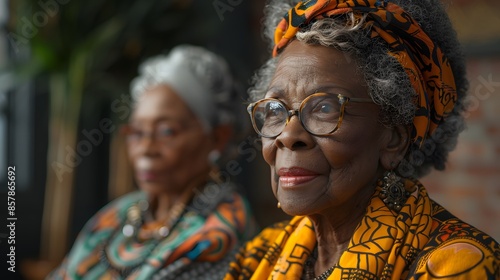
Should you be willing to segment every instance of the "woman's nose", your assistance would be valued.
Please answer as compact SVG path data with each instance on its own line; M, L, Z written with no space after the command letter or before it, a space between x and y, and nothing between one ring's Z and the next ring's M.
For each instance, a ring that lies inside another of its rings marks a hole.
M293 114L284 128L281 134L277 136L275 142L278 148L287 148L291 150L304 149L312 148L314 145L314 140L311 134L305 130L297 114Z
M158 140L155 136L154 133L149 133L142 135L142 136L134 145L137 147L135 147L139 152L140 153L144 155L153 156L158 154L159 148L158 146L161 145Z

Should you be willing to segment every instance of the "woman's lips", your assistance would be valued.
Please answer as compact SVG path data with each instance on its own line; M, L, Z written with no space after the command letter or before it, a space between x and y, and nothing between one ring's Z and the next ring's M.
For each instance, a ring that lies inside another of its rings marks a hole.
M159 176L158 172L153 171L149 171L145 170L147 171L138 171L137 174L137 179L140 181L156 181Z
M297 167L293 167L289 168L281 168L278 170L279 182L281 187L291 187L309 182L319 176L319 174L315 172L303 168Z

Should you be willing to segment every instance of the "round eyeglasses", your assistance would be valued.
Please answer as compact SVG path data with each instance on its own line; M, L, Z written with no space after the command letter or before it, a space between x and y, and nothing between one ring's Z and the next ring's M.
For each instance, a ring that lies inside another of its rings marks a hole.
M132 147L135 147L142 143L144 139L149 139L150 137L152 142L159 143L164 146L168 146L175 142L178 138L181 133L185 133L194 126L188 122L179 120L170 120L166 121L161 121L152 125L151 127L147 127L143 124L133 124L133 123L122 126L122 132L126 137L128 143L132 144Z
M314 136L324 136L329 135L336 131L342 123L345 107L349 102L370 103L374 102L368 98L353 98L344 96L340 94L324 93L320 93L315 93L305 98L301 103L298 109L290 109L280 100L273 98L268 98L257 101L248 105L247 110L251 118L252 124L256 132L261 136L267 138L273 138L280 135L290 120L293 115L297 115L304 129Z

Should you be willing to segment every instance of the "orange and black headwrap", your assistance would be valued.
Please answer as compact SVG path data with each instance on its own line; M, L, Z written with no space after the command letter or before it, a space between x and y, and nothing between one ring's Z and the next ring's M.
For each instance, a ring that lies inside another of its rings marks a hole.
M295 36L301 26L308 24L313 20L345 14L352 11L357 18L366 15L365 27L370 29L370 37L375 38L380 38L387 42L389 49L389 54L397 59L405 70L413 87L418 95L415 101L417 107L413 123L412 137L414 144L420 147L423 143L435 130L444 118L450 114L457 100L457 96L454 75L447 59L439 48L421 28L417 22L398 5L386 1L374 0L350 0L346 1L316 0L300 2L286 14L284 18L278 25L275 32L275 45L272 56L277 56Z

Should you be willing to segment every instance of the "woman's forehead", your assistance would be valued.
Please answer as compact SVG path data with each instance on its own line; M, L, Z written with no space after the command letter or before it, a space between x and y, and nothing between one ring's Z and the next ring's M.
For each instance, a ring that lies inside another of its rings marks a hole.
M195 118L195 116L185 102L177 94L173 89L165 85L158 85L145 91L137 101L134 108L133 114L133 118L152 119L152 120L161 119L178 119Z
M356 97L368 97L366 85L363 77L358 69L357 64L344 53L333 48L316 45L310 45L296 41L292 41L285 49L281 55L267 93L265 97L270 97L270 95L295 95L297 94L305 96L321 91L329 89L342 89L347 96Z

